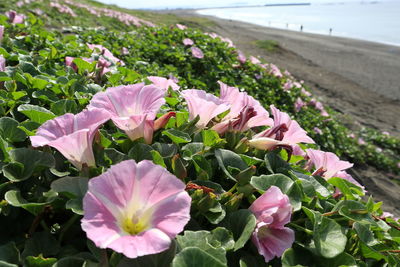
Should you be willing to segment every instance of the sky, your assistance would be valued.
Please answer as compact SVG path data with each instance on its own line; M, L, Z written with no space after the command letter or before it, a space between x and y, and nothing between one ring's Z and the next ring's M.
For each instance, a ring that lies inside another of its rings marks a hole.
M136 9L146 9L187 8L197 8L214 7L237 6L273 4L280 3L302 3L307 2L312 3L351 2L371 2L375 0L217 0L199 0L195 1L179 0L149 0L143 1L121 0L97 0L107 4L115 4L121 7Z

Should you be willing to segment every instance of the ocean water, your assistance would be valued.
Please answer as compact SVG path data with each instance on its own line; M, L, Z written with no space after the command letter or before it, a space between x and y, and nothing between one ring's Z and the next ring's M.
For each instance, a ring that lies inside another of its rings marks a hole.
M197 12L203 15L207 15L216 16L221 18L242 21L270 27L298 31L303 25L303 31L313 33L329 35L332 28L332 35L390 44L400 46L400 1L385 1L379 2L363 1L362 0L354 2L310 3L312 5L295 6L273 6L251 7L229 8L203 9ZM309 1L292 1L295 2L311 2Z

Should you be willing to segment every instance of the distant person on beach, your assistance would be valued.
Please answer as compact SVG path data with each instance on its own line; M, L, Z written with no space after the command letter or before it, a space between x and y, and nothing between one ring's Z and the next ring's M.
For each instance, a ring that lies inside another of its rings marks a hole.
M333 34L332 33L332 28L330 28L329 31L329 35Z
M303 29L303 25L300 26L300 30L302 33Z

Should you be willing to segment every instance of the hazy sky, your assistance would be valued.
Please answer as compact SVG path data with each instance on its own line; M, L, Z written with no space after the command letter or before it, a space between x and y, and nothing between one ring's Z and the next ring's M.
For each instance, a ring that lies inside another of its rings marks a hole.
M270 4L281 3L296 3L309 2L313 3L352 2L371 2L374 0L218 0L220 1L212 0L199 0L195 1L179 0L149 0L143 1L121 0L98 0L98 1L109 4L115 4L121 7L141 9L145 8L154 9L177 8L179 7L184 8L218 7L228 6L243 5L260 5L270 3Z

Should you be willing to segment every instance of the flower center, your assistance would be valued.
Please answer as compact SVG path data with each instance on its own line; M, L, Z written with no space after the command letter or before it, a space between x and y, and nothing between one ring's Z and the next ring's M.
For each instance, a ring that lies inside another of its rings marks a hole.
M149 227L149 225L147 221L143 219L138 218L140 219L134 218L126 217L122 220L121 227L125 232L130 234L131 235L136 235L148 229Z

